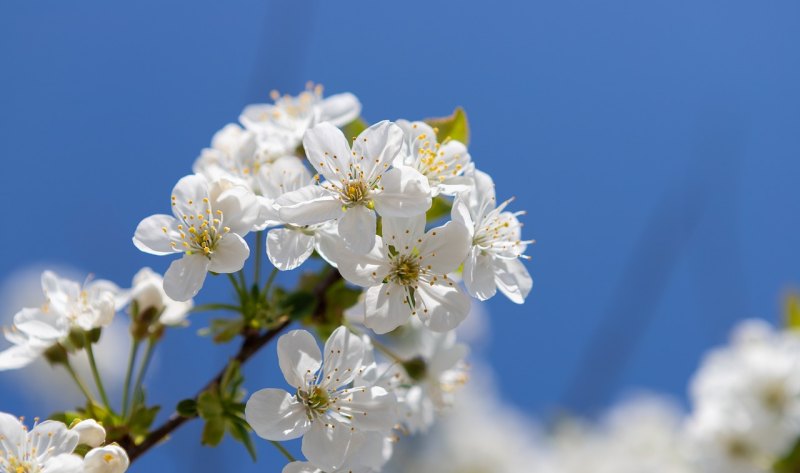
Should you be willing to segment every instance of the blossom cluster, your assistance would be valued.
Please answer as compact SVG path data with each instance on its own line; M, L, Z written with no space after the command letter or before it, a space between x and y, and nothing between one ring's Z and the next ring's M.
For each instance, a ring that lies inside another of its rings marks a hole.
M70 281L47 270L42 276L43 305L19 311L5 335L11 346L0 353L0 370L23 368L39 357L69 370L89 402L83 412L103 416L129 450L146 439L157 408L146 406L141 384L152 350L168 327L184 325L191 310L228 310L236 316L208 329L221 342L240 335L246 344L298 321L308 327L283 334L278 340L279 367L290 388L257 390L245 403L238 366L232 362L208 390L178 406L176 415L206 420L203 442L214 445L226 430L253 453L248 430L274 442L301 438L305 462L290 461L284 472L378 472L389 459L400 435L428 430L438 411L452 404L456 390L468 380L467 349L454 332L470 313L473 299L484 301L500 292L516 303L523 303L533 284L523 261L531 241L522 239L520 213L506 209L513 200L497 201L493 178L477 169L467 148L468 129L464 112L436 121L383 120L369 125L361 119L361 102L351 93L323 97L321 86L310 86L298 96L273 95L273 103L246 106L237 123L224 126L195 161L190 174L178 179L168 199L169 212L143 218L134 231L133 244L146 254L175 256L163 276L146 267L138 272L127 289L105 280ZM303 266L312 272L336 275L355 304L310 319L299 314L286 289L272 287L278 273ZM121 410L112 409L94 361L92 346L120 310L128 313L133 346ZM238 297L236 303L193 305L210 275L228 274ZM100 401L71 368L70 358L85 349L88 355ZM73 462L74 441L67 439L39 460L42 465L65 454ZM132 392L131 381L140 342L149 346ZM261 259L269 261L274 269L262 289ZM7 458L29 459L43 452L33 449ZM247 284L244 269L249 259L255 269L253 280ZM138 414L149 420L143 426L135 420ZM94 461L90 451L84 462Z

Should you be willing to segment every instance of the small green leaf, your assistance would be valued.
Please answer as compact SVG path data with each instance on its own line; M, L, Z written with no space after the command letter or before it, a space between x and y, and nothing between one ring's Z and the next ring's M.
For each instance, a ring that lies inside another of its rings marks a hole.
M223 415L224 411L222 404L217 391L213 389L202 392L198 397L196 405L198 414L204 419L209 420L221 417Z
M280 304L278 308L281 313L286 314L294 320L300 320L312 314L317 304L316 298L309 292L301 290L290 294L279 302Z
M256 459L256 451L248 428L245 421L229 420L228 425L228 430L232 438L242 443L255 463Z
M193 399L185 399L177 403L176 410L179 414L184 417L190 418L194 417L198 415L197 401Z
M468 145L470 136L469 126L466 114L463 108L457 107L452 115L448 117L425 119L426 123L437 130L437 138L440 143L444 142L448 138L459 141Z
M431 208L427 211L426 216L428 224L434 222L445 217L449 217L451 212L452 207L452 203L447 199L438 195L433 201Z
M784 301L784 319L787 329L792 330L800 330L800 296L796 293L792 293L787 295Z
M241 318L229 319L219 318L221 319L213 319L210 326L208 327L208 331L212 336L213 341L216 343L226 343L230 341L240 334L244 326L244 322Z
M358 118L343 127L342 130L349 143L354 139L363 131L369 126L362 118Z
M214 446L218 445L224 437L226 422L222 417L216 417L206 421L202 434L201 441L202 445Z

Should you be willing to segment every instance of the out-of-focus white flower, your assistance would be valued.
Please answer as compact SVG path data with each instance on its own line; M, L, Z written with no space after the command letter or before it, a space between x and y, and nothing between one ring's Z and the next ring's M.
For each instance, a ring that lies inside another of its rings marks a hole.
M164 289L169 297L177 301L187 301L197 294L202 286L208 271L219 273L231 273L242 269L250 251L243 237L255 226L259 216L259 208L254 194L244 186L222 179L209 183L203 176L191 175L179 180L172 192L172 209L174 216L160 214L145 218L137 227L133 241L137 248L150 254L161 255L183 253L183 257L173 262L164 276Z
M87 419L79 422L70 428L71 431L78 433L79 437L79 444L83 444L93 448L101 445L105 442L106 432L102 426L93 419Z
M55 473L83 473L83 460L72 452L78 444L79 434L68 429L62 422L48 421L36 424L32 430L28 431L26 427L18 418L6 413L0 413L0 471L11 473L26 473L30 472Z
M343 327L338 327L326 342L324 363L318 346L313 336L305 330L296 330L283 335L278 342L279 365L288 383L297 391L293 394L279 389L265 389L255 392L247 402L245 413L247 421L258 435L265 439L279 441L303 437L302 450L307 459L324 470L331 471L341 467L347 459L357 433L362 432L388 433L396 421L396 401L393 394L380 387L358 386L348 387L359 373L365 371L365 347L363 341Z
M129 458L125 450L115 444L111 444L106 446L92 449L85 456L83 465L85 473L124 473L128 468L130 463Z
M422 121L411 122L404 120L398 120L396 124L403 129L405 135L403 149L395 164L408 166L417 170L428 179L433 197L439 194L448 195L453 195L470 189L474 181L464 173L471 172L474 168L466 145L456 140L448 139L438 144L435 130Z
M321 85L314 85L309 83L306 90L296 96L281 95L274 91L270 94L275 104L257 104L246 106L240 117L241 123L258 138L260 148L276 154L291 154L299 145L307 130L319 123L328 122L337 127L343 127L360 116L361 104L353 94L347 93L338 94L323 98L323 90Z
M163 277L148 267L144 267L133 277L133 285L130 292L131 300L136 302L140 312L150 309L160 314L158 320L160 324L172 326L183 324L193 306L193 300L177 301L168 296L164 290Z
M457 195L452 211L453 220L463 223L469 230L472 243L471 249L464 265L463 276L465 285L472 296L482 300L490 299L498 289L515 303L523 303L532 287L532 280L527 270L520 260L527 247L532 241L521 240L521 224L516 217L524 212L513 213L504 211L510 200L497 206L493 182L487 174L479 171L474 171L475 187L468 192Z
M452 221L425 232L425 215L410 218L383 218L382 237L377 237L376 243L370 252L363 254L349 250L345 245L325 250L325 245L336 245L336 240L323 240L322 245L324 250L335 262L342 276L350 282L367 288L365 300L366 326L380 334L388 332L407 322L412 315L418 316L429 329L441 332L454 329L468 315L471 299L447 276L461 265L468 250L469 242L467 229L460 223Z
M402 148L403 132L397 125L387 121L382 121L364 130L356 139L351 148L343 133L330 123L322 123L309 130L303 139L307 159L326 180L322 183L305 187L285 194L276 200L276 207L282 220L297 225L308 225L339 219L338 233L350 248L361 253L367 253L374 245L376 228L376 212L384 217L408 217L423 214L430 208L432 200L427 179L414 169L402 166L391 168L392 163Z

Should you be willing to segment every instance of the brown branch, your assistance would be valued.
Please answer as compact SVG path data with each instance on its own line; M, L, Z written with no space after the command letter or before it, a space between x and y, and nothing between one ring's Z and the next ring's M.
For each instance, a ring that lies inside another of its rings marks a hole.
M231 362L236 361L243 365L271 341L290 324L291 320L287 319L278 326L262 334L252 334L245 336L239 350L223 369L198 392L194 399L196 400L199 395L219 384ZM135 444L130 437L126 437L120 441L121 446L127 451L131 463L159 443L164 440L174 431L190 420L197 418L197 415L190 417L183 416L175 411L162 425L149 433L141 443ZM325 294L327 290L341 278L337 270L331 269L323 280L318 283L313 292L318 303L312 317L324 317L326 310L326 301Z

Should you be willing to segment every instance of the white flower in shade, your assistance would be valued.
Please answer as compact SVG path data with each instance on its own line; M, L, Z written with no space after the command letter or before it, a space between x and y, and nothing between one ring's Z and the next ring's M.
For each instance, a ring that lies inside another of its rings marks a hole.
M84 459L84 473L124 473L128 468L130 463L128 455L124 449L115 444L111 444L106 446L92 449L86 455Z
M32 430L28 431L25 425L17 418L6 413L0 413L0 472L5 473L83 473L83 460L72 452L78 444L79 434L70 430L62 422L48 421L36 424Z
M252 185L255 172L265 160L259 155L255 135L236 124L228 124L220 130L213 136L210 148L203 149L193 166L193 172L203 176L212 181L223 178L238 180L254 189Z
M184 257L173 262L164 276L164 288L168 296L177 301L187 301L197 294L202 286L208 271L219 273L232 273L241 269L249 255L249 247L243 238L257 222L259 215L259 208L252 192L245 187L224 179L209 183L203 176L191 175L183 178L176 184L172 194L172 209L174 216L164 215L153 215L143 220L137 227L133 241L137 248L150 254L163 255L182 253Z
M334 471L344 464L360 432L388 433L396 421L396 401L393 394L379 387L353 385L354 378L365 369L365 346L362 340L343 327L338 327L326 343L324 349L325 358L323 364L322 355L313 336L305 330L296 330L283 335L277 343L279 365L287 381L295 391L291 393L278 389L265 389L255 392L247 402L245 413L247 421L259 436L268 440L281 441L303 437L302 450L308 460L325 471Z
M106 432L102 426L93 419L87 419L79 422L70 428L71 431L78 433L79 437L79 444L83 444L93 448L98 447L105 442Z
M14 315L13 324L10 328L4 328L4 336L13 345L0 353L0 371L23 368L38 358L49 348L68 336L70 329L69 321L62 315L36 308L26 308Z
M349 247L364 254L374 246L376 229L376 212L384 217L408 217L424 214L431 205L432 200L427 179L414 169L404 166L389 168L402 148L403 132L397 125L384 120L363 131L356 139L351 148L342 132L330 123L322 123L309 130L303 140L308 160L325 179L321 184L310 186L285 194L276 200L276 207L282 220L297 225L308 225L338 219L340 235Z
M450 195L469 190L474 182L471 177L464 175L473 171L474 167L465 144L449 138L438 144L435 130L422 121L410 122L398 119L397 124L402 128L405 134L403 152L398 156L399 164L411 167L417 170L427 178L434 196L439 194Z
M150 268L144 267L133 277L133 286L130 291L131 300L136 302L140 312L150 309L155 310L159 315L158 320L160 324L172 326L183 324L193 306L193 300L177 301L168 296L164 290L163 277Z
M275 91L270 94L275 104L257 104L246 106L239 119L245 128L255 133L258 138L260 147L268 149L276 153L292 154L301 142L306 131L318 123L329 122L334 126L340 127L346 125L360 116L361 104L355 96L349 93L336 94L323 99L321 85L314 85L309 83L306 90L297 96L281 95Z
M452 211L453 220L463 223L469 231L472 244L463 269L463 281L470 295L480 300L490 299L499 290L515 303L523 303L532 287L532 278L519 258L527 258L523 253L532 241L521 241L521 224L516 217L524 212L513 213L504 211L510 200L496 206L494 184L489 176L479 171L474 171L475 187L471 191L457 195Z
M372 250L365 254L354 252L342 245L324 250L335 262L342 276L348 281L367 288L365 299L365 325L378 333L386 333L407 322L412 315L418 316L427 327L438 332L448 331L456 327L469 313L471 301L448 275L461 265L469 249L468 231L461 223L453 221L425 232L425 215L410 218L383 218L382 237L378 237ZM335 245L336 240L322 240L322 246Z

